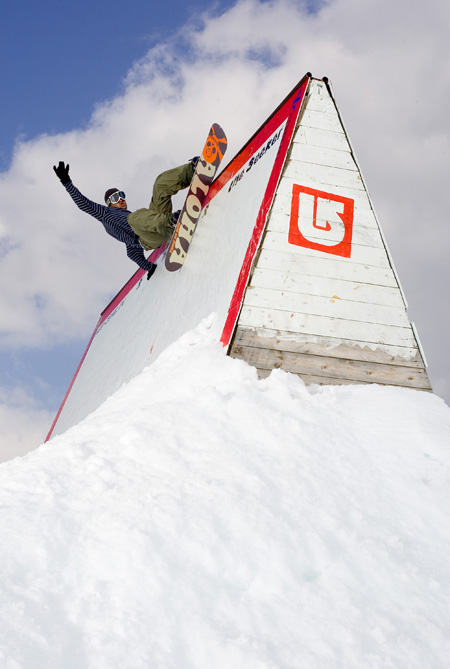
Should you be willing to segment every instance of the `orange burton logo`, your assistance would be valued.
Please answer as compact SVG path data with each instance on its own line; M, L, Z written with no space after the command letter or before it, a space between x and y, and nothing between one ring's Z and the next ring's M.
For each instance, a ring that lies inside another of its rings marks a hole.
M288 241L292 244L316 250L349 258L351 254L354 210L354 200L352 199L294 184L292 195L290 222Z

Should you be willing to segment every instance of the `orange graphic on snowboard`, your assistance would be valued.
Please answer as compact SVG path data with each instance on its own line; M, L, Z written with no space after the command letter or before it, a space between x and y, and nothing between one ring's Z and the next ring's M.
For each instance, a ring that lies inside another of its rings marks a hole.
M218 157L219 163L222 159L227 146L227 141L225 137L219 138L216 133L216 129L218 127L215 123L210 130L212 131L207 140L202 153L202 156L208 163L213 164ZM222 146L224 150L222 152Z

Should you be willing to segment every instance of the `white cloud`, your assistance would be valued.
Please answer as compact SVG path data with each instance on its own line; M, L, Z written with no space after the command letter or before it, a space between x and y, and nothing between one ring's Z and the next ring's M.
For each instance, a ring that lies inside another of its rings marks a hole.
M180 31L170 44L159 43L143 60L133 65L118 98L98 105L87 128L56 136L44 136L18 144L10 170L0 178L0 239L2 244L0 278L2 285L0 323L3 346L38 346L69 339L87 338L105 304L135 270L122 245L107 236L97 222L78 211L55 178L51 166L61 159L69 162L75 184L90 198L99 201L108 186L125 188L131 208L147 205L156 174L196 154L211 121L217 120L228 130L231 157L307 71L329 77L377 210L429 360L432 380L439 377L439 392L449 394L450 364L447 345L450 321L446 304L449 271L447 257L450 239L446 198L449 176L450 131L448 121L450 78L448 34L450 7L447 0L432 0L428 3L382 0L331 0L314 14L308 14L304 2L245 0L216 17L205 16Z
M54 417L50 411L41 408L37 405L36 401L20 388L4 390L0 388L0 462L6 461L14 457L21 456L36 448L43 443L52 423Z

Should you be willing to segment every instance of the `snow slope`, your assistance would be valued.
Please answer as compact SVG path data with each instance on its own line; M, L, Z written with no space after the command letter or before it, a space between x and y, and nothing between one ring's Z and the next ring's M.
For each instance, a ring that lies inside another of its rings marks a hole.
M223 355L222 347L208 340L208 321L167 349L152 366L117 392L84 421L31 454L0 465L0 614L0 665L3 669L160 668L358 668L373 667L442 668L450 666L450 484L450 409L436 396L416 391L375 386L305 387L300 379L276 370L267 380L257 381L255 369Z

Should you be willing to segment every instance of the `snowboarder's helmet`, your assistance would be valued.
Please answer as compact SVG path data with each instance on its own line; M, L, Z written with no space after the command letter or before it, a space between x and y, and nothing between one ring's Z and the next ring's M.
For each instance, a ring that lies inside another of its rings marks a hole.
M105 192L104 199L105 203L108 203L108 199L109 199L111 195L119 191L121 189L115 188L110 188Z

